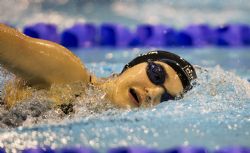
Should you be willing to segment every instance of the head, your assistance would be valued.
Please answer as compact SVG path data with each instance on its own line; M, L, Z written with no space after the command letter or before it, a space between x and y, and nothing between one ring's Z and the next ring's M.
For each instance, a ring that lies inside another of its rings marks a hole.
M109 96L112 101L122 107L145 107L159 104L159 103L181 98L184 93L188 91L192 88L192 80L197 78L195 71L192 65L182 58L175 54L169 52L163 51L152 51L141 55L136 58L127 64L125 66L119 76L118 76L111 81L111 94Z

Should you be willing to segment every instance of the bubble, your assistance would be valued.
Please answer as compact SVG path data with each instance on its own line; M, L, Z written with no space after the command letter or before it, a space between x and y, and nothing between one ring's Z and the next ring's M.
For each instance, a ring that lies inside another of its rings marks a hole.
M73 111L66 114L59 108L55 108L50 104L54 102L46 96L46 92L42 91L33 91L33 97L25 100L21 103L10 110L5 110L1 107L0 117L4 116L12 121L16 124L9 126L2 122L2 117L0 123L3 132L0 133L0 147L5 145L7 149L11 150L11 148L18 149L35 146L39 144L43 146L49 145L55 148L68 144L79 144L91 146L98 149L107 149L108 147L120 145L143 145L163 147L164 148L179 145L206 144L206 146L213 148L236 142L240 144L248 144L245 140L249 138L249 102L250 98L249 93L250 85L246 80L239 77L233 72L225 71L219 66L211 68L203 68L197 69L198 80L196 86L189 92L184 95L184 98L176 101L170 101L151 108L127 110L121 110L114 107L110 102L103 99L105 93L90 86L86 87L84 94L72 99ZM110 68L110 65L104 65L106 66Z

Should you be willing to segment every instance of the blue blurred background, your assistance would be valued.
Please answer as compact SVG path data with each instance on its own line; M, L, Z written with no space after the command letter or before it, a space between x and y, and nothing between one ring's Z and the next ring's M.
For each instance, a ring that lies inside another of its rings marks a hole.
M103 152L111 147L138 145L159 148L166 148L184 145L190 145L203 146L212 150L229 146L250 146L250 115L249 110L250 92L250 73L249 30L238 30L250 26L250 19L249 15L250 5L249 0L205 0L201 1L191 0L180 1L172 0L0 0L0 22L8 24L22 31L35 37L51 40L60 43L69 48L86 64L90 71L101 77L105 77L113 73L119 73L124 65L139 54L154 49L162 49L177 53L193 64L198 65L197 70L199 86L192 90L181 100L167 102L152 108L126 111L103 110L96 113L92 113L100 109L100 104L93 107L86 106L85 102L91 101L92 96L102 97L94 92L88 93L88 97L80 105L77 103L76 113L70 117L63 118L53 111L45 112L45 117L31 118L23 123L23 127L12 129L0 129L0 147L5 146L7 150L19 150L29 147L43 146L61 147L68 145L74 146L79 145L89 146ZM167 26L168 30L172 28L177 31L180 44L172 47L169 42L163 45L157 41L163 39L158 35L165 32L160 25ZM131 45L122 44L128 40L128 32L121 27L127 27L136 37ZM199 41L213 35L211 44L203 46L204 41ZM200 34L193 26L201 26L207 33ZM215 36L207 30L207 26L217 33ZM153 33L153 37L147 37L149 33ZM95 36L95 27L99 33ZM111 31L119 33L114 36ZM1 74L0 82L4 80ZM66 44L75 39L71 44ZM242 45L243 39L246 44ZM82 31L83 35L77 32ZM100 29L104 29L102 34Z
M110 22L119 23L126 26L134 27L138 24L143 23L155 24L159 23L177 27L182 27L190 24L205 23L213 25L219 25L227 23L250 23L249 12L250 8L250 4L248 0L205 0L201 1L191 0L180 1L170 0L1 0L0 5L0 21L5 22L22 27L22 26L39 22L54 23L62 28L68 27L77 22L91 22L97 24L105 22Z
M1 11L0 22L6 23L17 28L22 31L27 35L37 38L45 39L60 43L66 47L71 48L104 46L119 47L141 47L145 46L166 47L195 47L220 46L241 47L250 45L250 30L248 12L250 5L246 0L237 1L229 0L212 1L214 0L196 1L189 0L185 1L141 0L136 1L128 0L105 0L100 1L80 0L71 1L67 0L37 0L33 1L29 0L10 1L4 0L0 2Z

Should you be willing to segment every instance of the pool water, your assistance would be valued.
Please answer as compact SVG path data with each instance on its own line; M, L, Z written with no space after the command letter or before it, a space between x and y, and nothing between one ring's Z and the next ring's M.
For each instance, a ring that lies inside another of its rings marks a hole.
M114 108L101 98L103 93L97 92L90 88L87 92L86 97L77 100L74 113L63 116L55 110L49 110L39 116L26 115L27 119L14 126L8 126L0 122L3 127L0 131L0 147L5 147L7 151L12 152L29 147L43 146L50 146L55 149L66 145L73 146L81 145L93 147L102 152L111 147L124 146L141 146L156 147L160 149L182 145L203 146L212 149L233 145L250 146L250 85L249 81L250 77L250 59L249 48L199 48L195 49L187 48L171 48L164 50L169 50L178 54L197 66L195 66L198 76L197 85L180 100L164 102L157 106L145 109L146 108L127 110L122 110ZM73 50L74 53L82 59L90 71L101 77L106 77L113 73L119 73L122 69L124 65L139 54L149 50L149 48L123 49L119 50L110 48L103 49L97 48L95 49L85 49ZM0 108L0 115L1 119L7 114L11 119L20 121L20 114L31 106L39 106L39 109L46 108L46 102L33 105L38 101L34 100L26 100L27 104L9 113ZM1 76L1 88L6 78L2 74Z

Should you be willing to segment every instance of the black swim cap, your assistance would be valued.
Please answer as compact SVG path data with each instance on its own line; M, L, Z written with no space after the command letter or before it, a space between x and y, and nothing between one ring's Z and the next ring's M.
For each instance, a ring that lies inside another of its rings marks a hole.
M181 81L183 86L184 92L185 92L191 89L192 87L191 81L197 78L197 76L195 70L191 64L179 56L173 53L165 51L155 50L157 51L151 51L145 54L142 54L137 57L127 64L125 65L121 73L134 66L141 63L151 61L160 61L165 63L169 65L175 70Z

